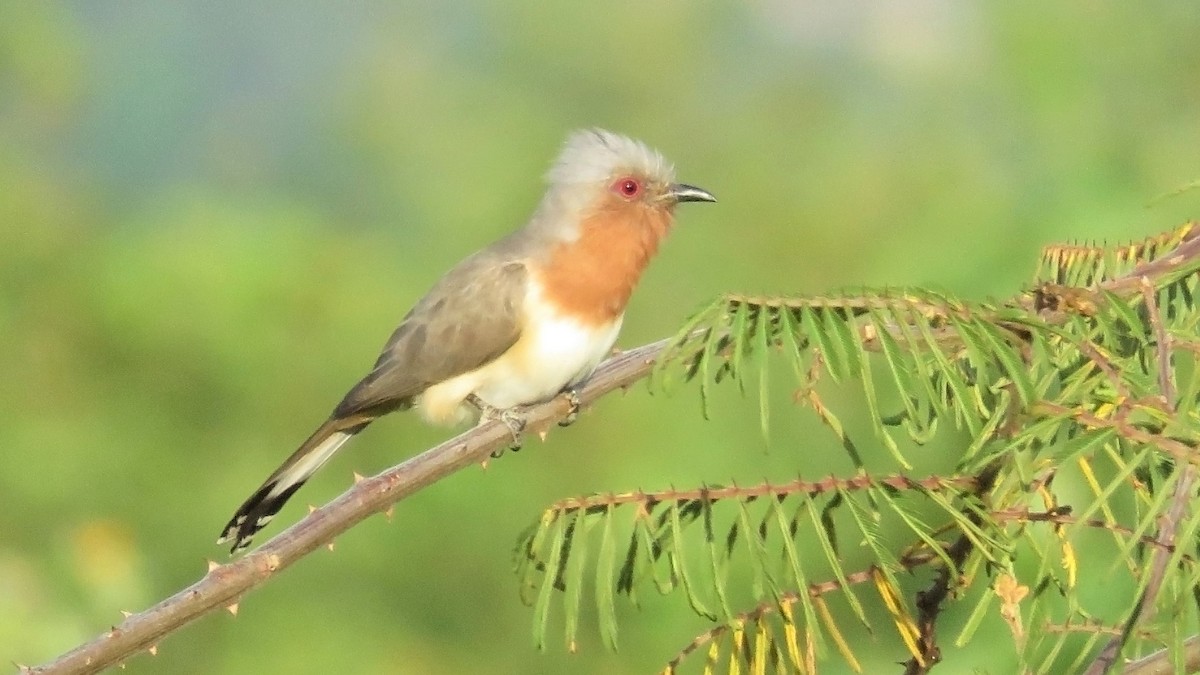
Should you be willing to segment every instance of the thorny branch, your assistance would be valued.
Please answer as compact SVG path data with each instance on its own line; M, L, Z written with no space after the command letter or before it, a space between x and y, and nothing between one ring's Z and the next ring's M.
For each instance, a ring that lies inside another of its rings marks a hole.
M386 512L394 503L470 465L485 461L494 452L512 441L506 425L494 421L478 426L379 474L357 482L342 495L246 555L225 564L210 563L209 571L197 582L144 611L129 616L100 635L42 666L21 668L22 675L67 675L91 673L123 663L139 652L155 653L160 640L204 615L224 607L233 613L244 595L316 549L332 544L334 538L373 514ZM607 393L624 388L647 376L668 341L662 340L627 351L608 360L597 370L580 394L580 403L585 406ZM527 430L542 433L568 413L568 403L561 397L527 410Z

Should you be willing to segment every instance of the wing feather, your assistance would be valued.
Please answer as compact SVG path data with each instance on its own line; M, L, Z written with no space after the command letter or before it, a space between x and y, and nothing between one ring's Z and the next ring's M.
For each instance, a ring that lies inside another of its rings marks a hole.
M335 410L335 418L367 413L376 415L411 406L416 396L432 385L482 366L506 352L519 339L528 270L523 261L498 259L485 251L465 260L445 275L408 314L387 342L372 371L349 392Z

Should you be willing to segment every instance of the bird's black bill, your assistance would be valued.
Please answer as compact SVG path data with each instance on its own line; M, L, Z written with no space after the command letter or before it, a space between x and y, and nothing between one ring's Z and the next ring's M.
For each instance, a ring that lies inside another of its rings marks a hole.
M678 183L670 185L668 194L673 198L675 202L717 202L716 198L712 194L705 190L695 186Z

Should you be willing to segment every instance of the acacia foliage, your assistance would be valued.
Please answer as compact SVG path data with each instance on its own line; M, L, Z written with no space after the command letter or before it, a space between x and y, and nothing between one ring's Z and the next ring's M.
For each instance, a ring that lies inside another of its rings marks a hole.
M920 289L865 289L822 297L723 296L690 318L659 362L660 381L681 378L698 386L707 413L712 388L728 381L759 398L763 432L769 427L773 378L791 377L795 414L815 414L831 433L804 443L838 443L856 467L850 475L582 496L551 504L521 538L514 553L524 596L535 608L535 640L544 645L551 617L561 613L569 648L574 650L588 594L605 644L618 646L617 598L647 592L678 593L712 625L667 661L663 671L815 673L828 658L839 658L861 671L860 652L882 628L900 636L904 673L925 673L943 659L943 649L968 646L982 622L997 615L1007 627L1022 673L1102 672L1118 659L1157 651L1163 659L1183 661L1186 635L1196 632L1200 570L1195 563L1200 514L1195 508L1200 381L1196 273L1200 266L1200 227L1189 223L1173 232L1123 246L1061 245L1044 249L1034 284L1003 301L970 301ZM912 457L941 432L962 440L952 473L914 476ZM850 384L857 393L851 403L868 413L867 434L841 422L848 410L825 393ZM938 619L947 610L962 614L953 635L939 630ZM1098 593L1122 598L1116 615L1094 603ZM859 452L870 443L887 452Z

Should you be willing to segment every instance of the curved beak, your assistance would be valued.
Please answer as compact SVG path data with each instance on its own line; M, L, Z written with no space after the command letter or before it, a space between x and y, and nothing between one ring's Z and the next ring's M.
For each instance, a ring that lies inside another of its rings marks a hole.
M717 200L712 194L705 190L695 186L679 183L673 183L668 186L667 196L676 203L685 202L716 202Z

